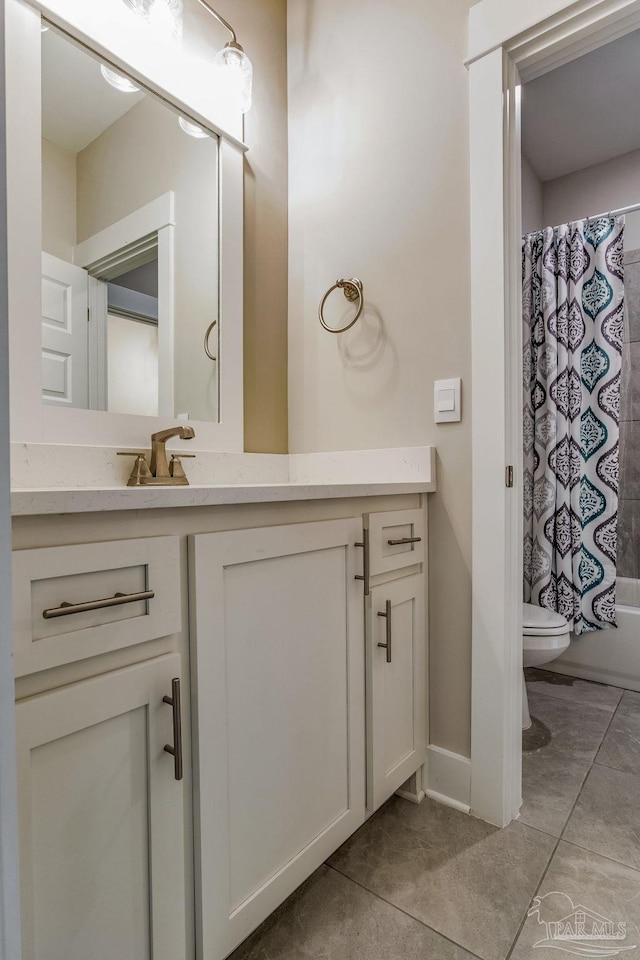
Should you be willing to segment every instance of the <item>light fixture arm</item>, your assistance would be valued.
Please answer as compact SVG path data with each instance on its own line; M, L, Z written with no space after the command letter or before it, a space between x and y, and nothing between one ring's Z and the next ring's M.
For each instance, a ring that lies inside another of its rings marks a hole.
M232 36L232 41L233 45L241 48L237 40L236 34L232 26L218 13L214 9L206 0L198 0L201 6L205 8L218 22L228 30Z

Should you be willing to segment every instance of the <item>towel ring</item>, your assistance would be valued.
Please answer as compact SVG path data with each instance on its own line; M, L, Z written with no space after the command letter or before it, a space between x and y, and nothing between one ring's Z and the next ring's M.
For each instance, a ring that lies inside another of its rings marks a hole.
M349 280L340 279L326 292L321 301L318 314L320 322L323 328L329 332L337 334L349 330L356 322L362 314L364 304L363 293L363 283L357 278L354 277ZM326 300L335 289L342 289L345 297L351 302L358 301L358 308L355 316L348 324L341 328L332 328L326 324L323 314L323 311Z
M215 319L209 326L204 336L204 350L207 357L213 361L216 361L217 358L212 354L209 348L209 338L211 333L217 322Z

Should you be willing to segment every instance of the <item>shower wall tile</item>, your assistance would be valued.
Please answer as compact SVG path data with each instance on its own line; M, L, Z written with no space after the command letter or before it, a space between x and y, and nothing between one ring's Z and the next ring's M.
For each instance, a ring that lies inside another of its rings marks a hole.
M640 575L640 250L625 251L625 313L621 384L620 425L620 460L618 526L617 571L619 577L635 581Z
M632 419L632 407L631 386L632 378L631 355L631 345L628 341L623 343L621 374L620 421L623 422Z
M624 344L623 350L621 390L621 404L620 417L621 421L632 420L640 420L640 341Z
M640 262L626 262L625 267L625 340L633 342L640 341ZM635 252L630 256L639 256L639 252Z
M634 579L638 577L638 564L636 544L636 531L640 533L640 501L636 500L623 499L619 500L618 522L617 569L618 576Z
M621 422L620 427L620 463L619 494L621 499L630 500L640 500L640 421L633 420Z

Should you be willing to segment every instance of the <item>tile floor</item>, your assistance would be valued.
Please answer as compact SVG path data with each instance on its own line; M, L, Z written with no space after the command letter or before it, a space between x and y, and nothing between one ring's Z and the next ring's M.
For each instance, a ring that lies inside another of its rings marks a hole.
M534 727L524 738L522 812L519 820L501 830L427 799L419 807L394 796L233 954L231 960L467 960L561 960L562 955L640 958L640 694L531 669L526 678ZM604 940L544 945L547 923L568 917L576 906L612 922L618 939Z

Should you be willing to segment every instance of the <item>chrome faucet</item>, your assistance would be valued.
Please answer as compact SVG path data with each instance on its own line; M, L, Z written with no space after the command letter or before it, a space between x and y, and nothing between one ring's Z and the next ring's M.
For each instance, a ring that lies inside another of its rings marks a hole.
M193 457L193 454L173 454L169 464L167 460L166 445L167 440L173 437L178 437L183 440L195 438L195 430L189 426L178 426L151 434L151 450L150 463L147 465L147 454L138 452L132 453L127 452L117 453L122 456L131 455L136 457L132 471L128 480L127 486L158 485L188 485L188 481L181 463L181 457Z

